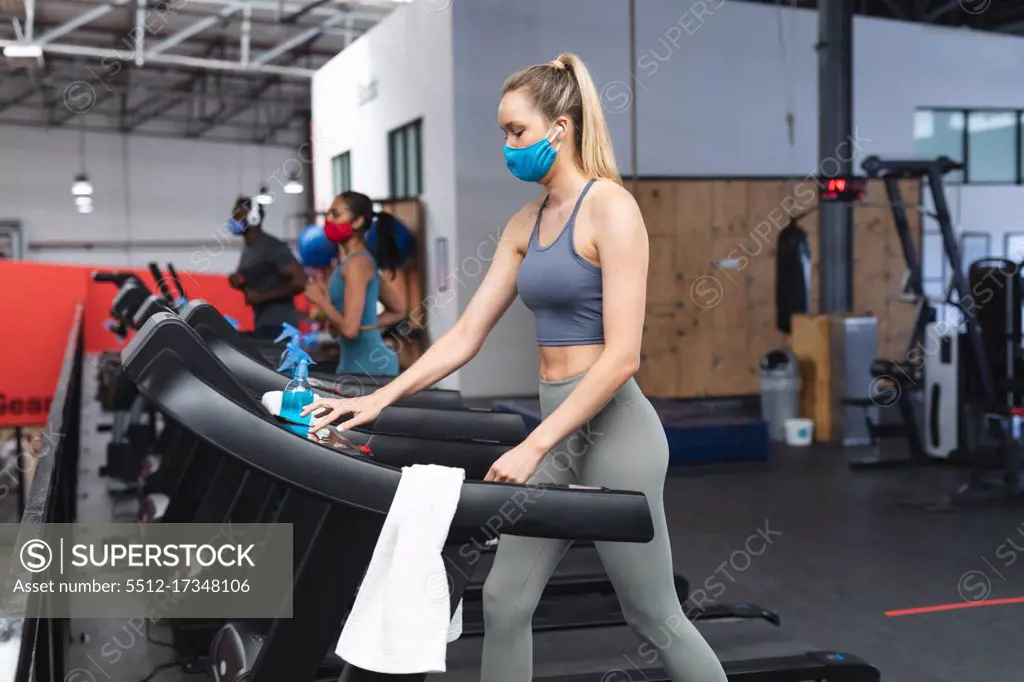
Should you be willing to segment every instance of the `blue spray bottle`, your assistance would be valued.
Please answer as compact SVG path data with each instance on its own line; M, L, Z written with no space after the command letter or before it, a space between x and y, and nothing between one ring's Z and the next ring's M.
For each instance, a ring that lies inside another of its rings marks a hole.
M311 415L301 416L304 408L315 400L315 395L308 381L308 369L310 364L315 364L310 356L301 349L295 349L289 359L295 367L292 380L283 389L280 415L282 419L288 422L288 428L299 435L303 435L307 432L311 419Z
M282 323L282 330L278 337L273 341L276 343L287 340L286 346L281 356L281 364L277 371L281 372L293 365L296 360L293 352L301 350L302 332L294 326L287 323Z

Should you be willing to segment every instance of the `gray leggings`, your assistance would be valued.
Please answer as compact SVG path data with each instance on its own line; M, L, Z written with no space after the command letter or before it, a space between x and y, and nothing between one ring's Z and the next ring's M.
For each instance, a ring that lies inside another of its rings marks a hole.
M530 482L590 485L644 492L647 498L654 523L654 539L648 543L595 543L599 556L616 592L626 621L633 631L655 649L673 682L726 682L726 676L717 656L685 616L674 587L673 568L663 504L663 490L668 461L668 444L659 417L634 380L630 379L602 411L545 457ZM527 682L533 679L532 617L545 586L571 542L506 535L500 538L495 560L482 591L485 628L481 679L485 682ZM546 417L563 402L583 376L577 376L561 381L540 383L541 414Z

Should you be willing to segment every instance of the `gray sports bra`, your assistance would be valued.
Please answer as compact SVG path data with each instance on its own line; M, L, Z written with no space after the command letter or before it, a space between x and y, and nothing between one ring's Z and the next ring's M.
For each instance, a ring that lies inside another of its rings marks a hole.
M538 234L546 198L540 208L525 256L520 266L517 278L518 294L525 304L535 314L537 343L541 346L564 346L602 344L604 340L603 331L602 278L601 269L581 257L574 248L574 227L576 216L585 197L596 180L590 180L584 188L567 223L553 243L545 247L540 246Z

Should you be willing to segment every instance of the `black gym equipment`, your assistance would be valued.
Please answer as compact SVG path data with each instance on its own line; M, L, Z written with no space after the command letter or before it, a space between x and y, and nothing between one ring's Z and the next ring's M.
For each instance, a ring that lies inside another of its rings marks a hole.
M218 679L233 680L247 674L246 680L314 679L340 633L341 619L351 605L373 550L401 474L356 450L330 449L285 431L211 354L193 354L199 340L188 326L169 313L158 313L142 329L123 352L123 368L144 395L181 426L243 472L242 486L281 487L283 494L274 521L301 523L311 519L294 511L320 505L314 524L295 529L298 538L309 538L306 544L296 541L296 571L293 594L294 618L275 621L258 643L245 635L219 637L213 664L224 663ZM481 539L481 532L514 492L534 500L507 531L538 537L633 542L648 542L654 533L645 498L640 493L548 486L540 496L536 487L465 482L444 555L449 559L453 610L464 589L470 566L458 550L461 544ZM250 631L244 622L230 626L235 634ZM236 649L239 638L248 646ZM459 466L443 460L434 463Z
M250 346L247 339L231 326L219 311L203 301L195 300L189 302L180 313L183 319L196 330L213 351L246 386L260 394L270 391L281 390L290 379L265 362L258 351ZM391 380L391 377L378 377L370 375L332 375L310 371L310 386L321 392L352 397L369 393ZM404 398L395 404L399 406L459 410L466 409L459 391L433 388Z
M405 455L419 455L428 444L444 445L449 459L455 456L453 449L458 448L465 452L464 456L489 465L498 456L521 442L528 435L519 415L481 410L461 410L396 407L387 407L378 418L349 435L356 441L360 432L369 436L367 440L358 440L357 445L368 445L374 452L385 454L391 463L404 465L411 462ZM593 546L588 543L573 545L546 586L534 623L537 630L573 628L624 623L620 607L609 579ZM216 310L202 302L193 302L182 312L182 319L197 331L207 347L257 399L267 390L282 390L289 379L275 372L276 384L260 384L254 388L247 380L253 376L252 372L234 373L238 362L255 362L250 359L243 359L212 335L214 328L224 332L233 331ZM482 586L493 560L493 549L482 544L473 549L481 556L465 595L464 632L467 636L483 634ZM685 577L675 573L675 584L680 601L689 596L689 584ZM199 485L200 479L185 485L193 489ZM412 444L398 441L404 437L415 439Z
M999 394L1021 390L1024 385L1011 379L997 383L979 321L979 312L988 302L978 304L979 290L968 285L960 249L951 220L943 184L943 175L964 166L945 157L927 160L884 160L872 155L863 162L863 168L869 177L882 179L885 184L909 273L907 287L919 306L904 360L877 359L872 368L878 386L896 399L890 403L884 395L870 399L873 405L896 404L899 408L910 447L909 457L895 460L878 460L852 464L854 469L883 468L929 465L946 461L928 456L919 419L911 405L911 396L925 385L921 371L923 357L935 344L926 338L926 330L935 327L936 314L923 289L920 263L913 245L904 204L898 184L901 179L924 180L932 197L944 253L950 267L952 282L944 302L956 307L962 318L962 333L954 331L963 347L962 358L971 389L958 408L972 412L985 422L992 451L984 452L980 446L949 459L957 463L967 463L974 467L970 477L953 493L936 502L911 504L932 511L944 511L966 503L987 501L992 498L1015 499L1020 496L1020 452L1011 441L1004 421L1012 414L1012 405ZM993 461L998 470L993 481L991 469ZM956 419L955 413L942 418Z
M179 423L186 440L198 443L218 468L240 474L236 495L204 494L199 506L206 515L231 520L252 517L293 524L296 548L292 619L226 624L213 643L210 667L218 681L276 682L281 679L362 682L393 677L354 669L331 654L370 557L401 474L374 456L368 457L354 448L341 451L296 436L284 429L202 344L196 333L175 315L160 312L148 321L123 354L124 371L168 418ZM756 608L738 607L699 619L697 624L722 659L731 680L790 682L813 680L878 681L878 671L857 657L793 643ZM611 541L648 541L653 533L645 499L639 493L549 486L513 525L498 530L519 535ZM452 610L461 598L472 567L461 548L485 539L480 529L488 528L514 492L522 496L539 487L466 482L443 554L448 568ZM621 658L599 665L567 649L558 650L559 670L551 669L544 660L561 642L565 632L537 633L538 673L557 672L559 682L603 681L626 666ZM589 639L596 655L636 654L639 643L627 628L593 628ZM479 679L473 641L468 638L449 647L449 671L441 680ZM663 672L643 670L646 679L665 680ZM443 452L422 461L448 465ZM257 505L269 491L275 503ZM426 675L404 675L401 679L424 680ZM467 473L479 475L486 461Z
M178 314L194 314L187 312L197 307L205 308L206 312L191 318L193 326L203 335L211 334L228 364L237 373L248 373L249 385L274 385L282 375L275 371L283 350L283 345L271 343L263 344L239 332L218 312L203 301L185 301L183 289L182 297L169 299L170 291L165 277L157 279L164 291L164 296L153 295L141 281L133 275L131 280L124 280L112 304L111 315L119 326L127 330L140 328L154 313L166 310L174 310L174 301L185 303ZM389 382L393 378L370 375L339 375L311 370L310 383L317 389L349 397L366 394ZM442 409L464 409L464 404L458 391L432 388L402 399L398 404L413 407L432 407ZM155 263L150 263L155 278L160 273ZM239 354L256 362L244 362Z

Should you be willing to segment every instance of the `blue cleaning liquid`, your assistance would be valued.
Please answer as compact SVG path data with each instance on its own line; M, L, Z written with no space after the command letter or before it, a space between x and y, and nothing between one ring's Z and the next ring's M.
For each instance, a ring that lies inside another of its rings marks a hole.
M286 385L282 393L281 418L288 424L287 428L295 433L302 435L306 435L312 415L301 416L304 408L315 400L315 395L308 381L308 366L311 361L306 355L297 360L293 379Z

